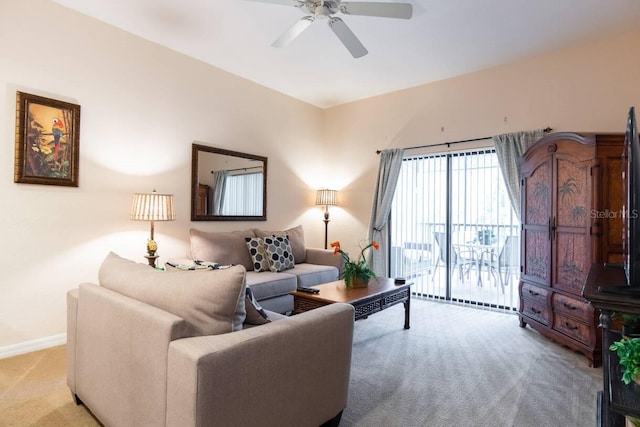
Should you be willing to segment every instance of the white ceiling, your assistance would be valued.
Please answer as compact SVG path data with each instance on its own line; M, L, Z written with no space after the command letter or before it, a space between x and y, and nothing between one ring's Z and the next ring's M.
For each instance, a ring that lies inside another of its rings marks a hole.
M317 21L286 48L271 48L271 43L306 13L294 7L240 0L53 0L58 3L137 35L257 83L314 105L325 108L439 80L637 29L640 21L640 0L385 0L412 3L414 14L411 20L379 18L338 14L368 49L369 55L354 60L325 22Z

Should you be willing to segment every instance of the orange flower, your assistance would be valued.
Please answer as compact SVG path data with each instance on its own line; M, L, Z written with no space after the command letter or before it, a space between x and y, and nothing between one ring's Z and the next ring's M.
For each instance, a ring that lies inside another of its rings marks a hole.
M371 245L377 250L379 250L379 245L376 241L372 241Z
M340 245L339 241L335 241L331 243L330 242L330 246L335 248L336 247L340 247Z

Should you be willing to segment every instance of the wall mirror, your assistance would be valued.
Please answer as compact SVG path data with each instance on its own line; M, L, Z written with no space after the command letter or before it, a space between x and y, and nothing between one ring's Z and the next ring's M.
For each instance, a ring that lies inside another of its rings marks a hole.
M267 158L255 155L211 147L193 143L192 148L192 178L191 201L191 221L266 221L267 171Z

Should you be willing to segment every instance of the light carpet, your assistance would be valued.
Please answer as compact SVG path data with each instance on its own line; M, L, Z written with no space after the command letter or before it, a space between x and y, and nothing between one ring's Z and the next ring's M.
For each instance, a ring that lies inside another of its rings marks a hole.
M591 426L595 424L596 392L602 389L601 369L588 368L586 358L549 341L529 328L519 328L517 316L448 304L413 299L410 330L403 330L404 313L401 304L355 323L353 357L349 402L341 423L342 427L481 426L554 427ZM73 403L65 379L65 347L57 347L0 361L0 427L27 426L100 426L86 409Z
M413 299L411 313L411 329L403 331L403 306L394 307L356 323L349 404L343 416L342 426L488 426L547 427L594 426L596 421L596 392L602 389L602 370L589 367L585 357L552 342L531 329L519 327L517 315Z

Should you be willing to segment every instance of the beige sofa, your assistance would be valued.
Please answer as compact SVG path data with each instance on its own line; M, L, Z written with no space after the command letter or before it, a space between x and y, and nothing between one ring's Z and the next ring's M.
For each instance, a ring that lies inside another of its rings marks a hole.
M345 262L341 256L335 256L332 250L319 249L306 247L302 225L285 230L269 231L258 229L249 229L231 232L207 232L194 229L190 229L190 256L192 260L198 260L223 264L243 265L247 271L246 283L252 290L257 300L264 309L284 314L293 310L293 297L288 294L299 286L315 286L338 280L341 274ZM294 267L280 272L267 271L255 272L254 265L245 239L270 237L274 235L279 236L288 236L293 254L294 262Z
M86 283L68 292L68 384L78 403L84 403L105 426L261 426L296 427L337 426L347 402L354 316L353 307L345 304L335 304L291 317L272 314L276 320L257 326L243 328L239 308L244 309L245 269L241 266L210 272L160 272L142 264L137 264L110 254L102 265L99 275L100 286Z

